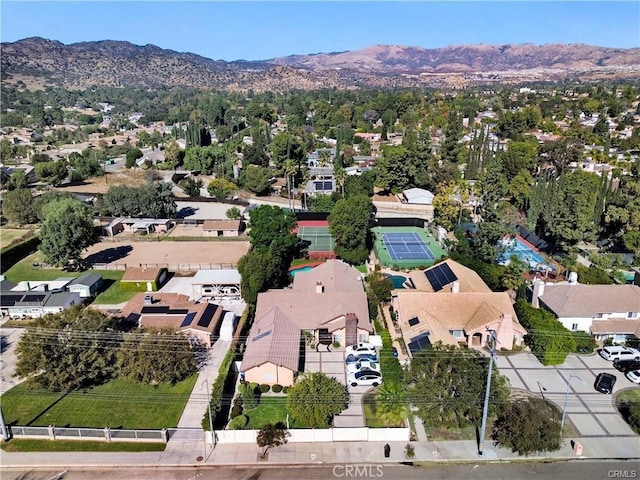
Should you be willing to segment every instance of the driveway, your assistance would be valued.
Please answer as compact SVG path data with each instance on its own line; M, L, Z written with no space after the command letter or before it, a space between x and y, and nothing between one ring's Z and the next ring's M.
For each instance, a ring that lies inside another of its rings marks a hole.
M0 331L0 394L4 393L12 388L27 379L13 376L17 362L16 347L25 329L21 328L11 328L3 327Z
M323 372L328 376L334 378L343 384L346 384L346 372L345 355L344 351L334 351L330 352L324 351L319 352L307 350L305 358L305 372ZM365 427L363 407L362 409L362 394L371 388L359 386L355 387L347 386L349 394L349 404L346 410L342 412L334 418L334 427L338 428L351 427Z
M522 353L514 355L497 357L496 363L501 373L508 378L513 388L529 391L555 404L562 411L566 397L567 402L565 422L572 422L582 437L610 436L615 437L638 437L615 409L615 397L618 392L631 388L638 388L621 373L614 369L612 362L606 361L597 354L585 355L569 355L563 364L555 366L543 366L531 353ZM612 396L595 391L594 384L597 374L602 372L614 374L617 378Z

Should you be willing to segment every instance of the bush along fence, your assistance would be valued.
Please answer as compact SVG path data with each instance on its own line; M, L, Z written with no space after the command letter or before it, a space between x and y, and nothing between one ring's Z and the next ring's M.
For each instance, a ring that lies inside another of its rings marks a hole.
M41 240L33 233L25 235L28 239L24 240L25 236L16 243L12 243L0 251L0 271L5 272L14 265L37 250Z
M53 440L87 440L113 442L144 442L167 443L170 436L170 431L166 429L158 430L135 430L113 429L107 427L103 429L89 428L56 427L54 426L43 427L17 426L13 425L8 427L11 438L31 438Z

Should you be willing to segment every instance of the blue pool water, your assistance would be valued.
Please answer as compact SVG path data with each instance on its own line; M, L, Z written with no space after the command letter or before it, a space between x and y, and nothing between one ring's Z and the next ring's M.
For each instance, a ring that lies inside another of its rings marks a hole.
M510 240L504 240L503 244L508 248L502 256L500 263L504 265L508 265L511 257L515 255L532 269L536 269L542 264L546 265L545 260L541 255L533 250L518 238ZM549 269L554 271L554 267L550 265Z
M404 284L407 279L406 277L399 275L395 275L385 274L392 282L395 288L398 289L405 288Z
M310 266L306 266L293 270L291 270L290 273L294 277L296 273L308 271L314 268Z

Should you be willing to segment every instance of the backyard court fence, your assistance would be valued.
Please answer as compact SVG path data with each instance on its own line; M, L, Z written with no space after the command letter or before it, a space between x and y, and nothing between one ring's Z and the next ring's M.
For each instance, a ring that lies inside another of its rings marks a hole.
M232 263L139 263L135 264L115 263L92 263L89 268L96 270L109 270L124 271L130 268L165 268L169 271L174 272L193 272L201 270L236 269L238 264Z

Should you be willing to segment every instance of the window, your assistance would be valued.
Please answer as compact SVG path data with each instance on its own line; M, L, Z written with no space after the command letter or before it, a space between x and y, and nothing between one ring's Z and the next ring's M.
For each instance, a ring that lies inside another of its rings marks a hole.
M571 330L573 331L577 331L578 327L578 324L577 323L573 323L572 326Z
M463 331L461 330L453 330L449 332L452 334L451 335L455 338L458 339L463 337Z
M603 313L599 313L597 314L596 314L595 318L601 319L604 318L604 314Z
M342 344L342 335L340 334L334 334L333 337L333 341Z
M359 333L358 338L358 343L364 343L368 341L368 334L366 333Z
M637 313L639 312L628 312L627 315L627 319L637 319L639 314Z

